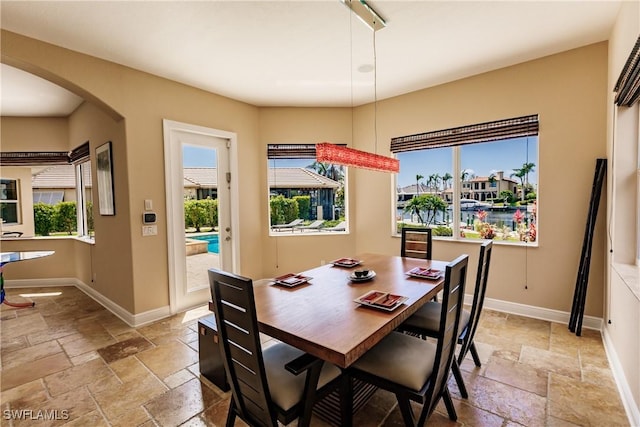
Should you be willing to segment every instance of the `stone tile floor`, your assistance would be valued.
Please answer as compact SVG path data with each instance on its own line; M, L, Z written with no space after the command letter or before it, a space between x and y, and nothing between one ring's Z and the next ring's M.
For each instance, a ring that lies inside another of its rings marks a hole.
M197 318L209 314L205 307L137 328L131 328L78 289L70 286L57 288L7 289L8 298L12 301L25 300L19 294L34 294L26 298L37 302L34 308L14 309L3 304L0 309L1 327L1 407L0 426L205 426L224 425L230 396L199 375ZM457 422L450 421L441 402L427 424L435 426L629 426L607 359L599 332L584 329L582 338L571 334L564 325L486 310L475 339L483 364L477 369L470 358L461 365L470 396L468 400L461 399L454 381L449 384L459 418ZM354 426L401 426L402 420L393 395L379 390L354 419ZM326 426L321 419L313 419L312 426Z

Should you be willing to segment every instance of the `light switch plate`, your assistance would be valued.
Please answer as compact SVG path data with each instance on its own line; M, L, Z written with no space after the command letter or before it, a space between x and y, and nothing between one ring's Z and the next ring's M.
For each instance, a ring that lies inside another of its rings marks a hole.
M144 209L148 211L152 210L153 208L153 203L151 199L145 199L144 202Z
M142 235L144 236L148 236L157 235L157 225L144 225L146 226L142 226Z

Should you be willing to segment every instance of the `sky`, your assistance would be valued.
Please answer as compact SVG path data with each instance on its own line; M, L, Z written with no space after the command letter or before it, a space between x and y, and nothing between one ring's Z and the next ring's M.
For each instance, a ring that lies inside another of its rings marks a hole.
M492 173L502 170L507 178L513 173L513 168L520 168L525 162L533 162L536 166L529 176L529 182L535 185L537 181L538 157L538 137L530 137L494 142L461 146L461 169L469 171L477 176L488 176ZM452 148L438 149L400 153L398 157L401 163L401 170L397 177L399 187L415 184L415 177L419 174L424 176L424 184L429 175L437 173L441 176L448 172L452 175ZM215 149L192 146L183 146L183 167L216 167ZM297 159L285 160L281 159L277 161L277 167L304 167L313 163L313 159Z
M183 145L183 167L217 167L216 153L216 149L194 146Z
M538 147L537 138L531 137L527 138L520 138L503 141L467 145L461 146L461 170L466 170L478 176L488 176L492 173L502 170L505 177L509 177L513 172L513 168L520 168L525 162L533 162L536 166L529 176L529 182L535 184L537 180ZM426 183L429 175L437 173L441 176L447 173L453 174L452 155L452 148L437 149L400 153L398 157L401 165L397 180L399 187L415 184L418 173L426 178L422 182Z

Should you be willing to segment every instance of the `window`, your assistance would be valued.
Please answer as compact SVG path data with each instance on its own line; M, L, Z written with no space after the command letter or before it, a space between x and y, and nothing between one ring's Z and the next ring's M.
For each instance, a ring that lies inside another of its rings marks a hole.
M74 165L75 182L76 230L78 237L94 237L93 211L91 170L90 155L90 146L88 141L69 152L69 161Z
M636 213L637 221L636 231L637 237L636 261L636 265L640 266L640 160L637 172L637 186L636 190L637 196L637 215ZM640 145L639 147L639 157L640 155Z
M518 243L537 242L537 216L538 116L534 115L396 138L392 139L391 151L396 153L401 165L397 180L396 210L397 214L396 233L405 225L433 228L433 236L453 236L457 239L489 239Z
M93 207L91 179L91 164L89 160L75 165L76 185L77 226L77 235L81 237L93 237L95 233L93 217Z
M11 212L19 211L17 197L31 197L33 201L33 211L25 214L34 216L34 230L32 231L35 236L46 236L54 234L67 235L77 235L81 237L93 237L93 211L91 193L91 172L88 141L70 152L0 152L0 164L26 169L31 175L31 194L21 194L17 179L2 179L2 219L7 222L18 221L17 214ZM4 196L16 192L16 196L7 202L6 214Z
M317 162L315 158L315 144L268 144L268 175L270 214L270 232L274 235L298 235L316 232L347 232L347 225L345 184L346 182L346 169L342 166Z
M614 87L615 96L614 101L615 105L619 107L631 107L640 108L636 105L640 99L640 38L639 36L626 61ZM637 176L636 199L637 208L636 215L637 219L636 224L636 264L640 267L640 134L639 136L637 126L635 130L636 134L635 142L637 149Z
M3 224L16 224L20 222L19 213L19 200L18 195L19 193L18 180L12 179L6 179L2 178L0 181L0 218Z

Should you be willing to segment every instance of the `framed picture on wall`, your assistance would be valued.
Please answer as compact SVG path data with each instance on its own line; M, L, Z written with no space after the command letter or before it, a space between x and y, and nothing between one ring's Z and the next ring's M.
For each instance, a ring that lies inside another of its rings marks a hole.
M115 215L114 191L113 174L113 162L111 145L111 141L109 141L96 148L97 179L99 199L99 209L100 215Z

